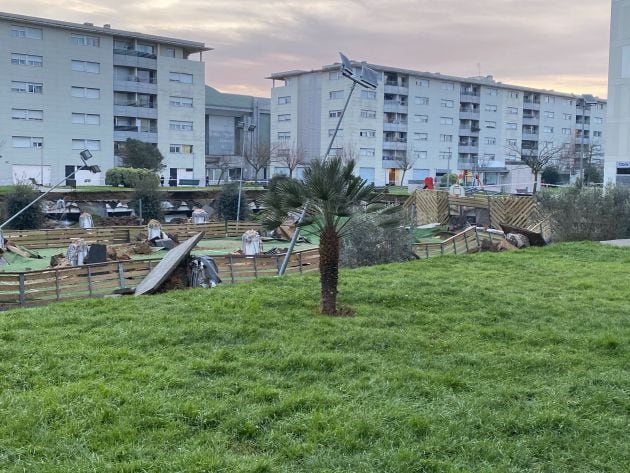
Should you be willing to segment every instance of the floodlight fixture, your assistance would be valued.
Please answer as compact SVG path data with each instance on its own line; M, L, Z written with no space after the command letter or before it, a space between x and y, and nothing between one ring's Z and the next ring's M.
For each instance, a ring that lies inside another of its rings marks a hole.
M86 149L79 153L81 158L84 162L88 160L93 157L92 153L87 149Z

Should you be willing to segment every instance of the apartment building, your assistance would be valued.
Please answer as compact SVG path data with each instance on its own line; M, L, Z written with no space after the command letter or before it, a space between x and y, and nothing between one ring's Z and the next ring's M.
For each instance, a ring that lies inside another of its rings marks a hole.
M270 153L270 99L237 94L223 93L206 85L206 170L209 183L213 183L239 179L242 165L244 179L251 180L255 179L255 170L243 159L243 151L248 156L256 156L263 153ZM268 165L258 171L258 179L264 180L268 178Z
M627 105L630 97L630 0L613 0L611 20L608 89L609 100L608 115L608 127L606 141L606 150L604 166L605 181L630 186L630 112Z
M90 23L78 24L0 12L0 171L0 184L4 185L28 180L47 185L59 181L73 172L81 162L78 155L84 149L90 150L94 157L92 162L100 166L103 172L97 176L80 170L76 177L76 184L103 184L105 170L117 164L127 138L138 139L156 145L165 157L165 180L202 179L205 175L205 80L203 52L208 50L203 43L114 29L110 25L96 26Z
M598 99L596 104L584 108L582 96L510 85L495 81L491 76L467 78L369 64L380 76L378 88L373 91L357 88L349 103L345 116L330 153L347 155L357 158L359 176L377 185L406 184L412 180L421 181L428 176L438 179L448 171L480 176L485 185L509 191L533 186L533 182L515 182L510 175L510 169L523 169L520 158L524 153L536 153L544 147L564 148L566 156L594 143L603 144L607 101ZM338 64L311 71L299 70L272 74L271 125L271 141L279 143L280 153L291 153L297 149L310 160L324 155L353 83L340 74ZM278 165L273 168L272 173L286 173L286 169ZM404 166L411 168L403 174Z

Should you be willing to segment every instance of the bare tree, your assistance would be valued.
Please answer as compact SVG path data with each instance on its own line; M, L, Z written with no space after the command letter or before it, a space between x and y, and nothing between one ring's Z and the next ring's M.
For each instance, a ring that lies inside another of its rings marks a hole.
M533 194L537 192L538 177L542 170L548 165L560 159L564 149L564 146L557 147L540 141L537 148L523 148L513 145L507 146L507 151L515 156L525 165L530 168L534 176Z
M229 156L221 156L215 164L216 168L220 169L221 173L220 172L219 178L216 185L220 185L221 181L225 175L229 172L229 170L231 167L231 161Z
M406 173L414 167L416 160L413 156L413 147L409 146L407 150L400 155L395 155L396 161L397 161L402 172L400 184L402 187L404 184L404 180Z
M278 148L278 144L275 143L271 144L258 142L252 146L251 152L246 150L244 156L244 158L247 163L254 171L254 179L257 184L258 181L258 176L260 171L268 167L276 155Z
M292 178L297 167L306 163L306 152L303 146L294 142L290 147L288 147L281 145L277 145L275 161L283 166L288 168L289 172L289 177Z
M603 148L599 141L595 140L583 144L579 143L574 138L570 143L566 143L560 158L560 164L563 169L569 171L570 175L574 175L578 173L580 169L580 163L583 159L584 179L584 184L587 185L595 173L603 174Z

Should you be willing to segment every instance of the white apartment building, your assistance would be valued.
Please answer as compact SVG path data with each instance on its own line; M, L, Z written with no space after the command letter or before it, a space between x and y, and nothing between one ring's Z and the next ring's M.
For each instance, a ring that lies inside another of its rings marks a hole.
M628 106L630 99L630 0L613 0L611 20L608 92L609 105L608 110L608 126L606 142L606 150L604 166L605 181L625 185L630 185L630 110Z
M508 191L529 187L532 191L533 182L514 182L509 174L509 168L517 167L521 153L535 152L545 146L568 150L603 142L607 101L598 99L597 104L583 110L581 96L504 84L489 77L463 78L370 64L380 75L379 87L374 91L356 89L352 97L330 154L345 153L355 157L360 176L377 185L406 184L411 180L420 181L429 176L439 178L448 171L480 175L485 185ZM271 127L271 141L278 143L281 152L290 153L292 149L299 149L310 159L324 155L353 82L340 75L338 64L311 71L299 70L272 74ZM402 182L401 157L413 164ZM277 164L271 173L286 173L286 169Z
M72 173L80 163L79 152L87 148L95 156L89 163L99 165L103 171L99 176L80 170L76 177L76 184L102 184L106 170L119 162L118 153L127 137L155 144L165 157L165 179L167 183L182 179L203 179L205 175L205 77L202 53L209 49L202 43L113 29L108 25L78 24L0 12L0 185L32 180L46 185L57 182Z

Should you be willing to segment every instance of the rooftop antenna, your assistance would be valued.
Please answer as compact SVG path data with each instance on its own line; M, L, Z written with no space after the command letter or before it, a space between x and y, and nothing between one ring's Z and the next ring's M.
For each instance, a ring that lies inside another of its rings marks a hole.
M378 86L378 73L372 69L368 67L366 62L362 62L360 71L356 73L352 63L347 56L340 52L339 54L341 59L340 71L342 75L352 81L352 85L344 106L340 115L335 129L323 158L325 163L328 159L331 150L349 103L357 84L366 89L371 90L375 90ZM299 218L296 222L296 229L293 235L287 252L280 268L278 272L278 276L283 276L287 266L300 232L299 224L303 221L308 209L308 201L304 206L303 210Z

